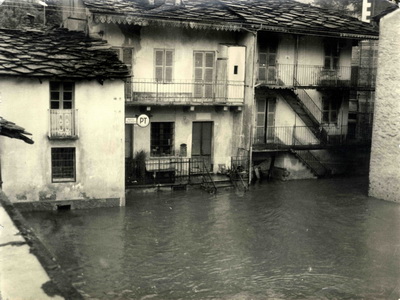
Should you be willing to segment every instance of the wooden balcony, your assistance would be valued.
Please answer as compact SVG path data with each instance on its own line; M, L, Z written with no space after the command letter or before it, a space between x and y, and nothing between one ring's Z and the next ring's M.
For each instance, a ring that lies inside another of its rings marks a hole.
M49 139L78 139L78 124L77 120L78 114L78 110L74 109L49 109Z
M257 81L258 85L290 87L299 88L347 88L370 89L374 89L376 74L376 68L365 68L346 66L341 66L334 69L327 69L322 66L316 65L277 64L278 65L271 67L270 65L268 68L262 65L259 65L259 73Z
M242 106L244 101L244 82L240 81L216 81L210 82L189 80L159 81L155 79L142 79L134 78L132 81L132 98L127 97L127 104L136 105L148 105L152 104L167 105L215 105L238 106Z

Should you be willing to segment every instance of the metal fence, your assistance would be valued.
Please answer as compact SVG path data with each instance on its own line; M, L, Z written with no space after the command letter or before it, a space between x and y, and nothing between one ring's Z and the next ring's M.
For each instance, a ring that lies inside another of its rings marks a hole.
M189 102L212 103L216 102L221 103L235 103L242 104L244 100L244 81L205 81L183 80L161 81L154 79L149 79L133 78L131 82L132 93L132 97L128 97L128 101L139 102Z
M207 165L208 161L204 158L188 158L175 157L171 158L155 158L138 161L131 158L126 158L126 185L143 185L166 184L188 184L195 176L201 176L208 173Z
M348 125L342 126L322 126L319 133L315 135L315 130L313 127L303 126L283 126L267 127L264 132L256 132L254 139L254 145L264 145L270 148L286 148L290 146L303 146L307 145L312 146L328 146L333 145L354 144L358 142L363 142L370 141L371 137L372 127L365 128L357 134L357 139L351 139L348 135Z
M306 65L284 64L276 64L274 73L275 77L270 77L266 79L259 77L257 82L269 85L277 85L295 87L315 87L319 86L328 87L360 87L369 88L375 86L376 68L355 68L351 66L340 66L333 69L329 69L319 65Z

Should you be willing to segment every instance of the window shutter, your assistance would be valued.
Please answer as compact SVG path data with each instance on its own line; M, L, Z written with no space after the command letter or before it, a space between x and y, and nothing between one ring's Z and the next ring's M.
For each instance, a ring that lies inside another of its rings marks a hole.
M165 53L165 81L170 82L172 82L173 66L173 51L169 50L166 50Z
M156 50L155 53L155 73L156 81L162 81L163 79L163 74L164 56L164 51L162 50Z
M123 49L122 58L122 62L126 64L129 71L130 75L132 75L132 61L133 57L132 52L134 51L130 48L125 48Z
M205 53L205 67L208 68L213 68L214 64L214 53L212 52L207 52L209 53Z
M195 82L202 82L203 80L203 53L201 52L195 52L194 55L195 64L194 69L194 78ZM202 97L203 95L203 85L201 84L195 84L194 91L194 96L197 97Z
M259 80L266 80L266 74L267 58L267 54L265 53L259 53L259 76L258 74Z

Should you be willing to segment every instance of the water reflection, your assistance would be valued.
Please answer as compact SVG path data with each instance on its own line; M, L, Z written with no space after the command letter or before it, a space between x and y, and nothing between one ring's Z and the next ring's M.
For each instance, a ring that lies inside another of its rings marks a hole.
M121 208L63 212L31 213L25 215L40 237L56 255L77 286L88 298L109 299L389 299L400 299L400 205L371 199L366 196L367 182L365 178L337 179L271 183L252 187L252 191L243 196L232 192L224 192L211 196L200 191L179 192L128 196L127 207Z

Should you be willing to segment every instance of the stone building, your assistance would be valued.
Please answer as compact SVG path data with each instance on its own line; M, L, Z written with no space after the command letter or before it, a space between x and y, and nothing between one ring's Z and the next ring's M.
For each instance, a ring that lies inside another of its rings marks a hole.
M384 15L380 19L380 38L378 56L378 65L374 119L370 168L370 178L369 195L375 197L386 200L400 202L400 97L400 77L398 76L400 67L400 9L397 9Z

